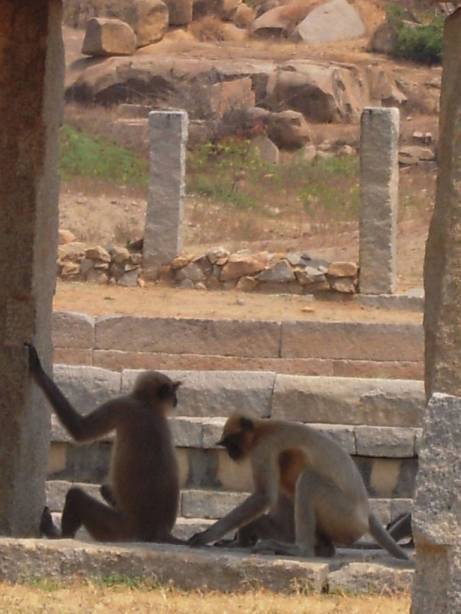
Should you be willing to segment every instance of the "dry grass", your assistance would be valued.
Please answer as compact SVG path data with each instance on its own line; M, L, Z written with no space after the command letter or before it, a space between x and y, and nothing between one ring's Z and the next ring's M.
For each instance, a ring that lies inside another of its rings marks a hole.
M403 614L409 613L410 599L407 595L389 597L375 596L358 597L337 595L331 596L316 596L296 595L290 596L261 591L233 594L192 592L188 593L167 589L122 584L110 586L82 581L67 585L55 585L49 582L39 583L35 586L0 584L0 611L10 614L22 613L73 614L92 612L134 613L155 612L159 614L188 614L195 611L204 614L224 614L241 612L247 614Z
M223 21L214 15L208 15L193 21L187 30L200 42L240 42L245 37L245 33L231 24Z

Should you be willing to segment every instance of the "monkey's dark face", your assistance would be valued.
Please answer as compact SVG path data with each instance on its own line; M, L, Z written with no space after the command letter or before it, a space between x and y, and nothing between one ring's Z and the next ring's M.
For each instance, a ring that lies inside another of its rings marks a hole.
M134 396L157 409L163 408L164 410L176 407L178 402L177 395L177 390L182 382L174 381L165 375L154 371L146 371L138 377L133 392Z
M245 456L245 452L244 441L243 433L234 433L226 436L221 439L217 444L225 447L228 454L232 460L236 461L240 460Z

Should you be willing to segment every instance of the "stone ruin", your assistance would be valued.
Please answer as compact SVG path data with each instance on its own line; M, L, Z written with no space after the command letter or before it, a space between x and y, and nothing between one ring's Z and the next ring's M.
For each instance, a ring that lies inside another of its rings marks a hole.
M30 536L38 533L38 521L44 500L45 463L49 430L41 402L29 386L23 342L33 337L48 361L51 353L50 325L57 226L57 134L62 96L63 57L60 32L61 14L59 0L43 0L33 5L4 0L0 13L0 33L7 51L0 56L1 93L0 104L4 121L1 155L0 193L4 196L0 226L5 256L0 265L3 279L0 312L2 330L0 356L3 377L2 426L0 433L0 531L3 535ZM459 310L460 283L459 224L461 161L461 10L456 11L446 22L441 120L440 162L436 208L429 236L425 270L426 298L426 390L429 401L420 452L421 460L414 519L417 570L413 594L413 614L426 612L458 614L461 608L460 479L461 438L460 335L461 324ZM70 573L86 569L90 556L101 569L143 573L150 568L161 569L162 579L176 575L180 561L193 563L197 570L192 586L202 585L206 577L215 588L224 577L227 588L234 588L251 578L267 578L275 589L285 589L289 581L304 581L303 588L318 590L346 586L337 579L343 570L331 571L324 562L275 561L271 564L239 555L195 553L147 545L132 550L112 547L28 542L1 539L2 577L16 579L40 563L45 573L59 576L64 568ZM365 586L371 586L368 562L351 562L352 574L365 579ZM401 586L408 584L408 575Z

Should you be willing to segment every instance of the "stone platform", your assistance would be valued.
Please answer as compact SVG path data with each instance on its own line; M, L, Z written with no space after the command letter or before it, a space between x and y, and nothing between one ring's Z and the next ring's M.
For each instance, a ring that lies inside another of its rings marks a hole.
M248 552L212 548L192 549L188 547L152 544L102 544L86 543L75 540L50 540L1 538L0 543L0 580L15 582L44 578L60 580L73 577L96 578L113 577L138 578L187 590L191 589L233 591L253 589L261 587L278 592L322 592L387 593L409 591L413 577L413 563L393 559L379 551L342 550L332 559L305 560L287 557L283 558L266 555L254 555Z

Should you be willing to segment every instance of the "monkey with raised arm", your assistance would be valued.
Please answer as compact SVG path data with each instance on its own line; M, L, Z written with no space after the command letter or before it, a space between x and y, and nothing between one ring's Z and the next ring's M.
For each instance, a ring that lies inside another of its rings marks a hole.
M111 431L115 431L115 439L112 451L109 476L111 505L107 505L90 496L80 488L72 487L67 493L63 510L60 535L52 523L49 511L45 507L41 528L48 537L74 537L80 527L84 526L93 538L100 541L137 541L183 543L171 535L177 516L179 499L178 467L167 415L177 404L176 392L180 383L173 381L165 375L154 371L147 371L139 375L130 394L109 400L87 415L80 415L44 370L34 346L27 344L29 356L29 366L31 374L53 408L59 420L76 442L89 442L99 438Z
M230 457L237 462L249 456L252 466L254 491L245 501L205 531L194 535L189 541L190 545L196 546L218 541L228 532L249 525L274 508L280 500L281 495L288 497L294 503L294 543L275 539L263 540L255 547L260 551L270 550L280 554L310 557L315 555L332 556L335 551L335 544L349 546L369 531L377 542L391 554L399 559L408 559L407 555L386 531L374 514L370 511L366 489L362 478L350 455L339 446L332 438L306 425L284 421L255 419L242 415L233 415L227 420L219 444L225 447Z

